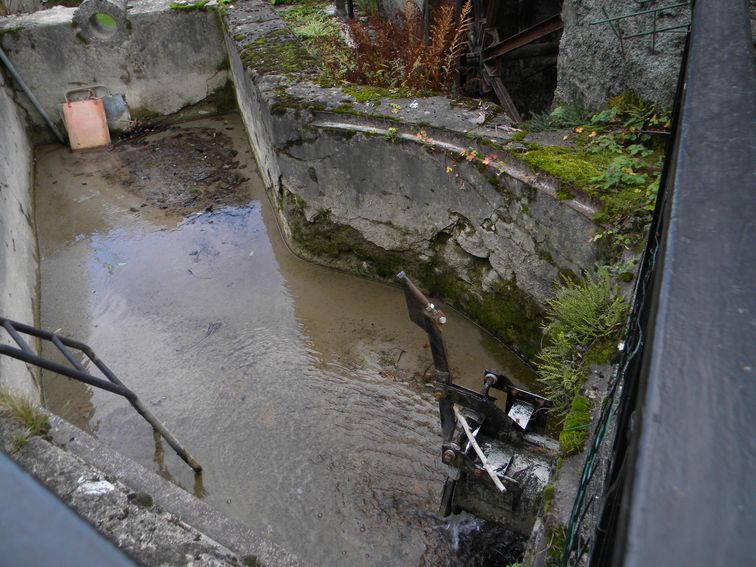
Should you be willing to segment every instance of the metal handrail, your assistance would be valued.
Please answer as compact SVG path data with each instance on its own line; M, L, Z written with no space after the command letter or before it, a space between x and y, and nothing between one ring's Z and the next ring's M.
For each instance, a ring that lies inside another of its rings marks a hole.
M19 348L0 343L0 355L5 355L104 390L126 398L134 408L167 442L186 463L198 474L203 468L179 443L165 427L145 406L134 392L125 386L94 352L88 345L72 339L60 336L54 333L0 317L0 324L17 344ZM71 365L71 367L50 360L36 354L21 335L21 333L48 341L56 347ZM103 374L107 380L91 375L69 349L80 350Z

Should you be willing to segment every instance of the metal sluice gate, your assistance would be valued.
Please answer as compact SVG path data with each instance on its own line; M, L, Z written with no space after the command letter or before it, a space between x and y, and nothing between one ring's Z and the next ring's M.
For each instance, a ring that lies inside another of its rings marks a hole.
M89 346L83 343L54 333L0 317L0 324L19 347L0 344L0 354L25 362L55 373L126 398L132 406L176 452L196 473L201 473L202 466L189 454L165 427L145 406L136 394L124 385L116 375L97 356ZM48 342L54 345L71 366L67 366L36 354L23 337L22 333ZM95 376L89 372L76 356L72 349L81 353L102 372L106 379Z
M482 389L478 392L453 383L441 328L446 322L446 317L402 272L396 276L403 285L410 320L426 332L436 373L435 397L438 402L442 433L441 461L449 467L439 510L442 516L465 511L487 520L498 522L525 536L529 535L541 504L543 491L550 477L550 469L558 450L558 444L544 435L548 413L553 404L550 400L518 387L505 375L493 370L484 370ZM502 409L490 394L491 389L505 393L506 399Z

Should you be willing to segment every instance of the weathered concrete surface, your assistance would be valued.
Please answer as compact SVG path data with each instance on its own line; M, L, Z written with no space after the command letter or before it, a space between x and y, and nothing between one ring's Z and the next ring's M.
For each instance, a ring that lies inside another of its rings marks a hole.
M23 467L131 557L146 565L201 565L220 566L239 565L302 566L302 562L269 542L259 538L239 523L225 517L171 483L148 471L57 417L49 416L52 427L49 438L33 437L20 448L13 446L13 438L23 430L12 418L0 415L0 447L6 451Z
M595 209L591 203L580 199L561 201L556 197L559 181L536 174L510 153L513 129L508 118L493 107L459 103L441 97L360 102L339 88L323 88L313 81L311 66L276 73L266 59L284 47L296 50L296 43L272 8L259 0L236 3L226 17L231 68L244 121L287 239L297 252L311 259L388 280L399 267L410 269L423 284L474 315L492 298L506 303L513 296L502 289L522 291L521 302L541 307L552 294L552 286L560 271L582 272L600 259L600 251L592 239L597 229L591 219ZM532 328L503 337L516 346L518 334L534 333Z
M202 100L225 85L228 77L226 56L217 16L214 11L177 11L169 9L168 2L157 0L145 0L133 4L128 12L128 38L124 41L89 43L73 24L74 9L58 7L31 14L8 17L0 20L0 43L19 72L47 112L62 125L59 106L68 90L84 86L102 84L114 94L124 94L134 117L142 118L151 114L169 114ZM28 104L26 100L21 100L34 124L42 124L41 118Z
M81 459L105 475L116 477L118 481L135 493L151 495L157 507L202 533L206 537L243 558L255 557L264 565L288 567L300 567L306 564L299 559L271 542L259 536L240 522L229 518L172 483L146 469L56 416L50 416L52 426L51 435L54 442Z
M604 106L609 98L629 88L645 99L668 107L672 105L686 34L673 32L657 34L654 46L651 35L619 41L608 24L590 25L590 22L606 19L601 7L606 7L610 17L634 13L644 9L634 0L616 0L608 4L602 0L564 0L562 11L564 26L558 60L558 81L554 103L570 103L593 109ZM622 34L627 35L653 30L653 13L621 20L618 24ZM690 23L690 8L686 6L659 13L657 29Z
M0 16L11 14L34 12L43 8L44 6L42 0L0 0Z
M34 309L37 289L37 250L32 208L32 154L18 108L12 99L4 75L0 71L0 314L8 318L27 323L35 323ZM3 356L0 360L0 387L5 387L34 399L38 398L36 374L24 364ZM4 330L0 330L0 341L15 346L14 342Z

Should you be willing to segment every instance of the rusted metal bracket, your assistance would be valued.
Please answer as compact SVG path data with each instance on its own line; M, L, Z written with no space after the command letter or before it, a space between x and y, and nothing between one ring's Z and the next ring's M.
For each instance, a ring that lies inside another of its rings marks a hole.
M508 38L483 50L483 62L489 62L540 39L554 32L562 29L564 25L559 14L555 15Z

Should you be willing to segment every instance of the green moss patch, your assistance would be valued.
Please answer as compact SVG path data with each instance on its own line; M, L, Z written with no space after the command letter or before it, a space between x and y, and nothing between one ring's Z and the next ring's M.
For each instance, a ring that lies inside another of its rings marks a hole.
M177 0L169 4L171 10L182 11L195 11L197 10L202 11L206 10L206 6L209 0L198 0L193 2L189 1L181 0Z
M560 107L548 116L531 119L523 125L524 129L537 130L559 127L569 127L574 130L566 136L572 145L568 147L555 147L530 144L517 155L533 167L563 180L558 198L571 198L574 189L600 203L601 209L593 219L605 228L597 234L597 239L606 239L609 250L616 259L627 249L636 249L642 244L654 208L663 162L665 136L671 124L668 113L630 93L626 93L611 100L607 108L591 117L586 116L577 110Z
M611 160L611 156L604 154L591 154L577 148L569 147L534 146L519 155L521 159L535 168L546 172L577 187L585 189L591 187L594 180L601 175Z
M286 40L282 38L271 39L269 35L267 40L260 38L246 45L240 55L245 66L253 68L262 74L272 73L285 75L298 74L317 68L317 63L308 51L296 40Z
M588 437L591 419L590 412L590 402L585 396L577 396L573 399L570 410L565 419L563 429L559 436L560 449L567 455L581 452Z
M358 102L362 103L373 102L378 102L384 98L407 98L418 95L409 89L403 88L391 88L360 85L348 85L342 87L342 91L346 94L352 97Z

